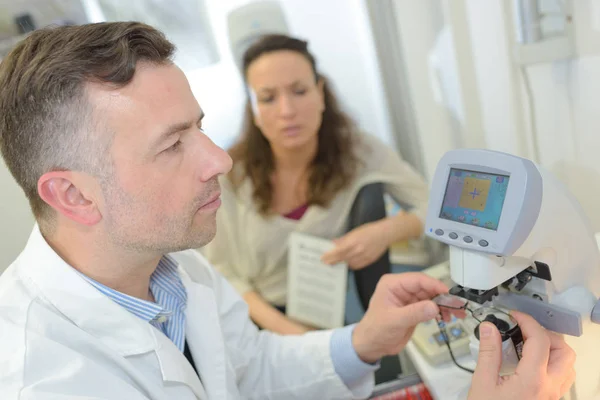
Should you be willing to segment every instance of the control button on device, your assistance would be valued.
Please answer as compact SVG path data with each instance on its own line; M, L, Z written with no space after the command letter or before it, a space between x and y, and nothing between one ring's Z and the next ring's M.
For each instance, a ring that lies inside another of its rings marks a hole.
M455 327L456 328L452 328L451 333L454 337L460 337L462 334L462 329Z
M473 242L473 238L469 236L466 236L463 238L464 242L468 243L472 243Z

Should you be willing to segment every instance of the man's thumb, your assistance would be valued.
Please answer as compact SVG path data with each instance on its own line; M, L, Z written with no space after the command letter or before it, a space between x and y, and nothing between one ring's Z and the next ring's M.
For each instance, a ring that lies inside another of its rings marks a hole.
M479 342L478 359L472 382L473 387L474 385L490 388L496 386L501 366L502 358L502 344L500 334L496 326L488 322L482 322L479 327Z

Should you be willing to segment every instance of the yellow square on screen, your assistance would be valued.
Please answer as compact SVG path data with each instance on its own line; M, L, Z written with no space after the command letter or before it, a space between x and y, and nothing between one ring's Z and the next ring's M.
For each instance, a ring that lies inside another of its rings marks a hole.
M479 179L471 177L467 177L465 180L459 204L460 207L473 210L484 211L487 201L491 184L490 180Z

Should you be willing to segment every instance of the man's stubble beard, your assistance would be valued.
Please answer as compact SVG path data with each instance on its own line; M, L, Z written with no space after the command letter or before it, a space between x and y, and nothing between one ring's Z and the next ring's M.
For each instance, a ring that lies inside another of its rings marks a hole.
M159 220L148 218L156 222L156 229L141 225L141 221L136 221L136 216L143 215L149 215L147 209L143 209L143 203L132 198L113 181L102 187L103 193L106 200L106 211L104 216L107 238L112 245L131 251L146 253L150 252L163 254L203 247L213 239L216 233L216 213L208 218L202 226L198 226L195 220L198 209L219 187L217 180L208 184L204 195L196 199L184 215Z

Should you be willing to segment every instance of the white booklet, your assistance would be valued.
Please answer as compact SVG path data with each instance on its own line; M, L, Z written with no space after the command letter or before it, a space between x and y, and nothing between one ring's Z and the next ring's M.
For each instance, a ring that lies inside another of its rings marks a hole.
M345 309L347 286L347 265L342 263L331 266L321 262L322 255L336 246L331 241L308 235L297 233L291 233L289 241L288 264L288 289L286 309L286 314L291 318L303 323L319 328L336 328L344 325Z

